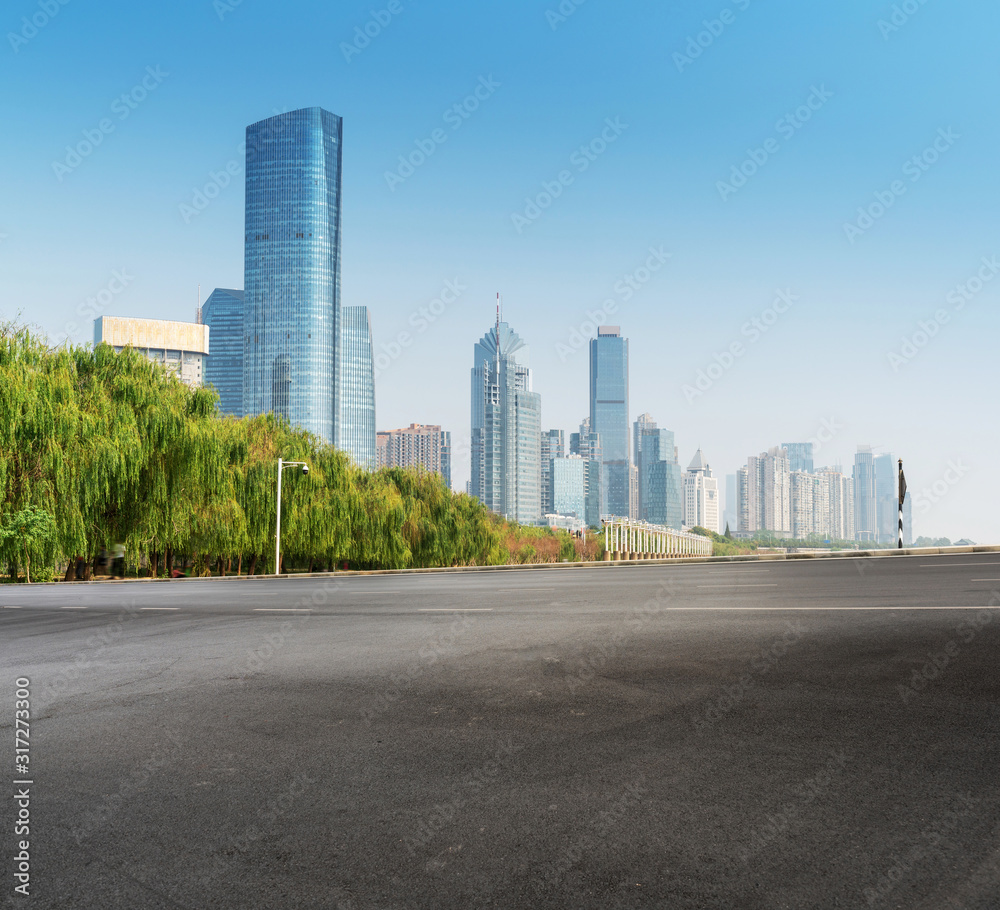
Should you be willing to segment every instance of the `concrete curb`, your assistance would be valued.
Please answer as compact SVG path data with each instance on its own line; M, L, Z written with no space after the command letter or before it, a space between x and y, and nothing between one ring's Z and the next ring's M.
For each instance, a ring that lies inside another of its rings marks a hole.
M191 581L263 581L275 579L332 578L359 576L447 574L557 569L618 568L696 564L751 562L861 558L921 557L1000 552L1000 546L976 546L871 550L847 550L824 553L770 553L746 555L605 561L522 564L495 566L475 566L371 570L352 570L327 573L299 573L276 575L234 576L207 576L195 579L189 578L176 579L152 578L35 583L31 587L106 584L149 584ZM9 586L0 586L0 592Z

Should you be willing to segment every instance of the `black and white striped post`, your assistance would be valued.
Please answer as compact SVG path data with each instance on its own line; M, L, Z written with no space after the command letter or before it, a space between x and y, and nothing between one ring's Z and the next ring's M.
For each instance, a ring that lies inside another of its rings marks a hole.
M898 548L903 549L903 509L906 492L906 483L902 463L902 459L899 459L899 479L898 502Z

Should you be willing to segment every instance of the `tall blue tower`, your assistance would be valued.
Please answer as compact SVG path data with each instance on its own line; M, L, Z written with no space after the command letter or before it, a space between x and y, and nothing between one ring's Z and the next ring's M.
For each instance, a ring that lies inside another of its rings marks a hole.
M246 128L246 216L245 221L244 414L276 412L330 444L336 442L339 423L338 373L339 369L340 311L342 119L318 106L272 116Z

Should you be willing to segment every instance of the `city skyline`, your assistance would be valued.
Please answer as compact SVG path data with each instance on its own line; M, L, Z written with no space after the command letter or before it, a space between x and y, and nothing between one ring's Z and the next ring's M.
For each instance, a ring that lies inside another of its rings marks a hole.
M793 4L750 5L695 58L677 59L719 9L706 3L656 11L583 6L553 27L542 8L467 12L489 37L478 38L445 10L410 8L349 61L339 50L370 17L366 6L304 7L314 26L306 31L283 11L239 5L228 11L157 9L137 32L134 9L115 1L84 14L73 5L0 58L0 72L19 89L0 101L11 125L8 161L18 175L0 211L5 318L19 313L53 336L87 342L92 318L107 314L191 321L198 287L240 288L243 283L243 129L263 117L319 103L345 119L343 303L370 307L376 352L385 358L376 383L380 427L430 420L454 431L454 485L461 490L468 475L467 403L458 355L487 319L496 289L504 290L508 317L531 338L536 387L544 392L542 426L571 429L584 413L588 324L617 323L631 340L633 417L648 410L681 441L683 464L700 445L722 477L779 439L819 440L818 464L851 464L857 439L905 459L919 533L992 541L999 533L986 503L1000 498L1000 481L989 468L996 432L964 389L994 386L998 375L989 342L999 328L992 233L998 197L992 162L998 128L988 116L988 38L998 10L924 7L896 31L879 28L887 9L805 11ZM462 48L411 85L400 74L426 69L425 50L431 39ZM31 4L11 10L8 31L18 36ZM583 74L571 62L598 48L596 66ZM120 49L95 62L91 50L101 40ZM559 196L535 212L546 185Z

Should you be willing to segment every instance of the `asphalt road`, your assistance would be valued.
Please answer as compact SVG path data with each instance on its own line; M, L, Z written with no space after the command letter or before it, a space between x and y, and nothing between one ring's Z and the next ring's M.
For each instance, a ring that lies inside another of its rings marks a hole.
M225 580L0 587L0 755L10 791L0 810L4 902L34 908L532 908L995 908L1000 906L1000 554L273 580ZM15 894L14 680L31 680L30 899Z

